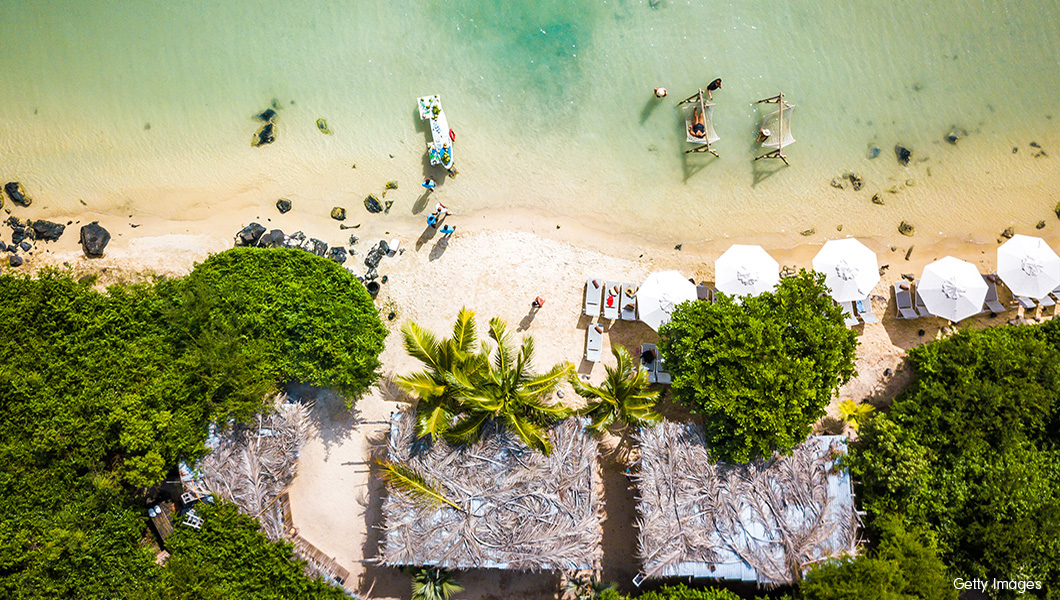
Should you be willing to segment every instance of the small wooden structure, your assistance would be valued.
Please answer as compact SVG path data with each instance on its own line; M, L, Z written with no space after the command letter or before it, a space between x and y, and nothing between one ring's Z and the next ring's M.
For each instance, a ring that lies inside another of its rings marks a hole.
M714 104L707 102L704 98L704 89L699 89L697 93L679 102L678 106L685 110L686 134L686 141L698 145L684 152L685 154L706 152L718 157L718 153L710 145L717 141L721 138L715 132L712 120L712 111ZM692 128L694 124L696 110L699 110L703 118L704 134L702 138L692 135Z
M776 96L760 100L756 103L769 103L779 105L777 110L765 116L759 129L760 136L768 131L769 133L762 142L763 147L775 149L767 153L756 157L755 161L765 158L780 158L787 166L788 163L782 149L796 141L790 133L790 117L795 106L785 101L783 91Z

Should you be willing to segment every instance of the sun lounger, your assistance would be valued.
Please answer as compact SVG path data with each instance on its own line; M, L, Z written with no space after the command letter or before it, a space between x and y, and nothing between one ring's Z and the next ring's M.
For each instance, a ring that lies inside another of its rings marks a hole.
M644 343L641 348L641 364L642 368L646 369L648 373L648 378L650 383L656 383L657 378L656 373L656 369L658 361L658 352L656 346L653 344Z
M913 306L913 301L912 294L908 287L904 282L894 282L893 287L897 312L897 318L902 319L915 319L919 317Z
M853 302L842 302L839 303L843 313L845 325L849 327L858 325L860 323L854 311Z
M703 300L709 302L713 302L713 289L711 286L703 285L696 285L697 295L697 300Z
M585 356L586 360L593 362L599 362L601 358L603 338L603 327L600 323L592 322L587 329L586 348L586 352Z
M606 281L603 293L603 316L608 319L617 320L620 314L621 296L622 292L620 288L620 283L616 281Z
M1048 294L1054 300L1058 302L1060 302L1060 287L1058 287Z
M928 317L933 316L927 308L918 290L920 280L918 279L914 285L915 309L918 314L922 317Z
M1055 305L1057 303L1048 295L1047 295L1037 300L1038 304L1043 307L1047 307Z
M638 289L636 285L628 283L622 283L621 308L621 320L632 321L637 320L637 302L636 293Z
M1015 297L1019 304L1026 310L1034 310L1037 305L1034 300L1028 297L1020 296Z
M870 298L868 298L856 302L855 307L857 314L865 324L876 323L880 321L873 312Z
M601 313L601 302L604 284L603 279L587 279L586 286L584 315L592 317L599 317Z
M666 368L663 358L659 355L656 360L656 383L666 385L670 385L672 381L670 374Z
M987 292L984 303L985 308L983 312L1001 313L1006 312L1007 308L999 302L996 284L993 278L984 275L984 280L987 285Z

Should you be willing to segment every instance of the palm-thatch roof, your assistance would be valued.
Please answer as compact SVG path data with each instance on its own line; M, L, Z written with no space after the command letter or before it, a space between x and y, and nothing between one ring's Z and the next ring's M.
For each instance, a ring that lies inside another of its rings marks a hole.
M567 419L552 427L549 433L554 450L547 456L531 450L502 428L490 427L477 443L466 447L414 440L414 415L403 410L392 417L388 449L390 462L404 464L417 471L438 491L458 506L459 510L444 504L427 504L404 491L391 488L384 503L385 539L378 561L389 566L429 565L452 569L492 568L528 571L586 569L598 568L601 555L599 480L595 465L596 446L578 419Z
M639 555L646 578L697 577L752 581L768 585L791 583L801 578L803 570L822 559L854 552L858 522L854 506L849 472L838 463L846 451L846 439L841 436L815 436L795 448L792 455L748 464L726 465L714 462L709 456L702 427L668 422L640 431L640 471L636 475L639 515Z
M289 402L283 396L277 401L275 410L265 415L259 415L254 423L248 424L231 423L225 431L211 439L212 450L200 463L204 484L212 494L234 502L242 512L259 520L265 533L272 539L284 538L284 521L280 504L274 501L293 479L298 455L308 436L308 405Z

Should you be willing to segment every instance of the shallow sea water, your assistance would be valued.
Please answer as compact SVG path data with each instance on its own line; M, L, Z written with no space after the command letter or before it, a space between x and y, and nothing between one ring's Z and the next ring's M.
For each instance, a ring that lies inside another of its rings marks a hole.
M904 218L925 234L988 241L1009 224L1027 232L1060 201L1060 2L1051 1L949 0L883 3L859 0L805 2L601 1L396 0L373 2L68 2L46 1L0 3L0 178L22 180L51 215L72 214L83 201L95 210L149 214L176 219L200 219L219 203L270 203L281 195L325 206L354 203L394 178L406 189L395 214L411 216L428 136L415 114L415 97L440 92L451 125L458 134L454 157L461 175L438 189L462 213L509 207L574 216L598 228L664 240L777 237L798 241L798 231L815 227L818 240L829 235L891 236ZM718 76L724 80L714 108L720 158L685 155L683 120L675 103ZM796 106L788 168L775 161L752 161L760 109L752 101L782 92ZM248 144L257 125L249 118L275 98L281 105L277 144L255 149ZM861 192L833 189L828 182L847 171L857 171L867 183ZM892 150L897 142L914 150L910 167L899 166ZM952 125L969 131L956 147L942 140ZM335 134L324 137L314 125L324 116ZM656 101L650 91L661 84L670 96ZM1033 140L1050 155L1034 158ZM868 201L875 192L886 200L882 207ZM871 144L881 148L878 158L868 159Z

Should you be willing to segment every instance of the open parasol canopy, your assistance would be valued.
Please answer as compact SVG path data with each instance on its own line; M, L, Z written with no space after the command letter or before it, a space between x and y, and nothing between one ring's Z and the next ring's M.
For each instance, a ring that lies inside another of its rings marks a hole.
M689 300L693 301L697 299L696 286L677 271L664 271L650 274L637 291L637 303L640 320L656 331L663 324L669 322L672 313L677 305Z
M779 263L768 254L760 245L733 245L720 257L715 262L715 283L718 290L732 296L756 295L764 291L772 290L779 281Z
M1014 295L1029 297L1037 300L1044 297L1060 285L1060 257L1041 238L1017 234L997 249L997 273Z
M812 262L813 269L825 275L825 282L831 291L831 297L838 302L851 302L865 299L880 280L878 260L876 254L859 241L853 238L831 240L825 243Z
M948 256L926 266L917 287L917 292L931 314L956 322L981 312L987 292L987 284L974 264Z

